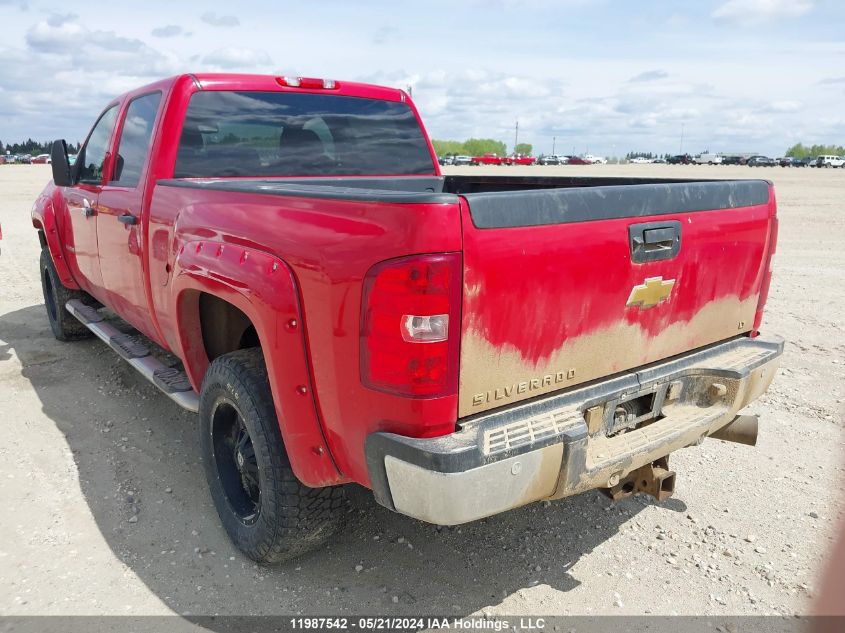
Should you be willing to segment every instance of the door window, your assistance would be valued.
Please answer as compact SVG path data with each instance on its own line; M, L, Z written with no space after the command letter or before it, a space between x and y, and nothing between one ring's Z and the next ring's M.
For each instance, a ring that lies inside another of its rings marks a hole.
M79 165L77 175L77 181L90 184L100 184L102 180L102 172L109 142L118 111L117 105L110 108L103 114L95 125L85 145L80 152L77 161Z
M128 187L136 187L140 180L141 173L149 152L153 129L162 93L157 92L136 98L130 103L125 116L118 147L114 173L109 184Z

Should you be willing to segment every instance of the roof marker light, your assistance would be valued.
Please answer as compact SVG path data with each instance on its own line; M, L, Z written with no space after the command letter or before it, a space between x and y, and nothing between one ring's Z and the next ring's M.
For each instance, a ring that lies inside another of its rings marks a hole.
M320 89L335 90L339 87L336 81L331 79L326 79L306 77L299 77L281 76L276 78L277 83L282 86L312 89Z

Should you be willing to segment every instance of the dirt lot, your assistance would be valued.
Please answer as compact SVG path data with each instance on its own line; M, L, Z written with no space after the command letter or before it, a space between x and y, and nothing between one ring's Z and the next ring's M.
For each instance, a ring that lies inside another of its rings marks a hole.
M37 271L39 245L29 222L30 205L49 176L49 166L0 166L0 221L3 231L0 261L0 413L4 435L0 449L0 614L164 614L379 613L514 614L685 613L805 613L843 507L843 398L845 394L845 170L658 166L654 165L488 169L492 173L521 173L730 177L763 177L775 180L780 203L780 241L764 330L788 337L783 367L770 392L752 408L764 416L757 448L712 441L672 456L678 483L675 497L662 505L637 497L615 505L598 493L522 509L460 528L440 529L386 511L362 493L355 496L353 516L346 530L329 546L296 562L272 569L258 567L233 550L217 520L198 461L192 415L182 412L97 340L63 345L52 338L45 315Z

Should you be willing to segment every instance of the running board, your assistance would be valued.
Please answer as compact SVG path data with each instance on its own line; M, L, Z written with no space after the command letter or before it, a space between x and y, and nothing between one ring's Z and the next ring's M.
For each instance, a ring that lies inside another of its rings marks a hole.
M182 407L194 413L198 412L199 397L191 386L186 373L176 368L168 367L153 356L150 349L137 337L122 332L109 323L95 308L87 306L77 299L66 302L66 310L116 352L159 389Z

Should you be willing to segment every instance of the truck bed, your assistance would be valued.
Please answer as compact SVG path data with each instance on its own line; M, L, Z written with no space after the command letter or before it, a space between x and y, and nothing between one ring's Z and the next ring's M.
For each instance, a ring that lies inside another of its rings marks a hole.
M693 180L571 177L444 176L432 177L231 179L161 181L158 185L277 196L397 204L459 205L463 229L463 293L458 416L463 417L608 376L753 331L768 269L766 255L775 219L771 183L763 180ZM643 243L648 234L670 233L670 239L654 244Z

